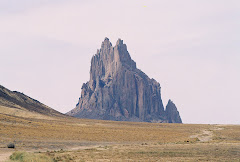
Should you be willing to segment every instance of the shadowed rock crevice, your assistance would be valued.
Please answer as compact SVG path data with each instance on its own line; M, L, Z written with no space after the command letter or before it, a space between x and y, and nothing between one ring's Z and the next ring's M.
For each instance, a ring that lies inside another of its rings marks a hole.
M170 109L170 111L165 111L164 108L161 97L161 88L159 83L153 79L151 79L144 73L136 67L136 63L131 58L126 46L120 38L114 47L107 37L105 39L102 43L101 47L91 59L90 78L88 82L83 84L82 89L81 96L78 103L74 109L67 113L69 115L81 118L100 119L109 120L132 121L161 122L177 122L181 123L179 119L181 117L173 114L177 114L174 109ZM171 113L170 118L168 112Z

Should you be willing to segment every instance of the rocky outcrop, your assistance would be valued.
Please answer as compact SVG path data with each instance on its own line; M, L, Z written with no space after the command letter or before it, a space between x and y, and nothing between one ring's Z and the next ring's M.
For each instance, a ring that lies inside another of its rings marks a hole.
M135 121L158 122L168 122L168 116L164 110L164 108L161 97L161 88L159 83L153 79L151 79L144 73L136 67L136 63L132 60L127 50L127 47L120 38L114 47L107 37L105 39L102 43L101 48L92 58L90 72L90 80L86 83L83 84L82 89L81 96L78 103L74 109L66 114L81 118L99 119L108 120Z
M182 123L182 121L176 106L171 100L169 100L167 105L166 108L166 113L167 119L169 123Z

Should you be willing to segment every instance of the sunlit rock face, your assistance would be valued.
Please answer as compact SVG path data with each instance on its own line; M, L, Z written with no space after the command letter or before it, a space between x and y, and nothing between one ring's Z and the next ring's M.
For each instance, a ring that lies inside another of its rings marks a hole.
M106 39L102 42L101 49L91 58L90 80L82 85L82 92L79 101L74 109L67 113L69 115L81 118L100 119L106 120L129 121L163 122L177 122L181 123L181 119L172 119L177 115L168 115L168 112L174 114L175 109L169 109L172 111L165 111L163 105L161 97L161 88L159 83L153 79L151 79L144 73L136 67L136 63L131 58L126 46L120 38L114 47L107 37Z

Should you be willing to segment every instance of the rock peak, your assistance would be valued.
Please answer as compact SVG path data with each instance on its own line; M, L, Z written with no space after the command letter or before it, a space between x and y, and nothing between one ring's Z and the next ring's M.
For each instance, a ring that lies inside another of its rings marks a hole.
M122 40L119 38L116 43L116 46L121 45L123 45L123 40Z
M104 41L102 43L101 48L103 49L104 48L108 48L112 46L112 44L109 39L110 38L105 37Z
M172 100L170 98L168 101L168 104L174 104Z
M123 44L123 40L119 39L118 40L115 47L113 47L111 43L107 37L106 37L102 43L101 48L100 50L97 50L97 54L93 56L91 63L90 74L90 80L97 80L97 77L102 78L107 78L108 76L112 76L118 73L116 72L123 67L130 69L136 69L136 63L132 60L128 51L127 52L127 48L126 44Z
M170 123L182 123L182 121L180 117L179 113L176 106L173 102L173 101L169 99L168 103L166 107L167 118Z
M161 88L159 83L153 79L151 79L144 73L136 67L136 63L132 60L126 46L121 39L118 39L114 48L108 38L104 38L101 49L97 51L97 54L92 57L90 71L90 80L86 83L83 84L82 89L81 96L77 105L76 108L69 112L68 114L76 117L97 119L112 120L137 121L158 122L181 122L178 116L178 112L175 106L170 99L165 112L161 97Z
M106 37L105 36L104 41L109 41L109 39L110 38Z

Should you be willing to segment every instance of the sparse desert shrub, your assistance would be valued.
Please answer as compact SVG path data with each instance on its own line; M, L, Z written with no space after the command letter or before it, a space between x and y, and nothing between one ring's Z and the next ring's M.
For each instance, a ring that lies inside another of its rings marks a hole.
M142 145L149 145L146 143L142 143Z
M199 138L195 137L197 138L192 138L188 139L183 142L177 142L176 144L189 143L189 144L199 142L200 141Z
M38 162L53 162L53 159L51 157L41 154L34 153L22 152L15 152L10 156L10 160L21 162L35 161Z
M13 148L14 149L15 148L15 144L14 143L10 143L6 146L9 148Z
M11 160L19 160L19 161L23 160L24 154L26 153L22 152L14 152L10 157Z
M61 149L57 152L62 153L65 151L62 149Z

